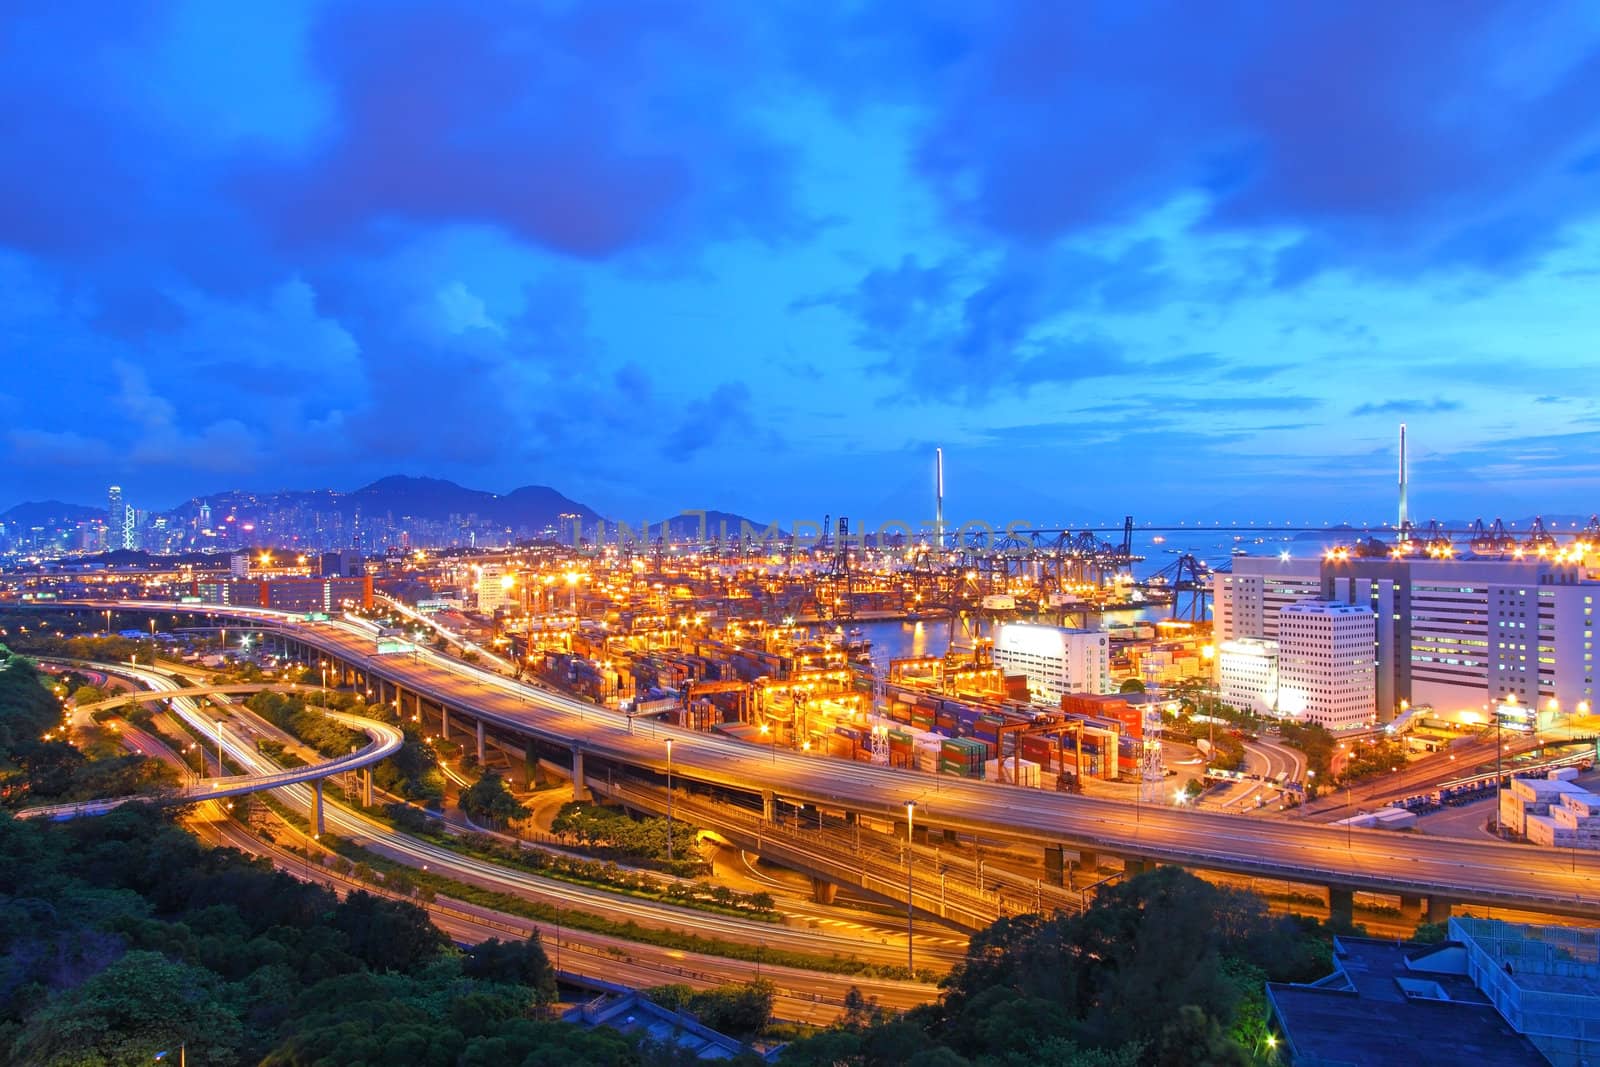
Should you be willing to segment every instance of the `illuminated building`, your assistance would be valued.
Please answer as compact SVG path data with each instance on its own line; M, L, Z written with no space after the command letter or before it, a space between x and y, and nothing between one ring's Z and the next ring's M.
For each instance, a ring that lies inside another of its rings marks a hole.
M1278 613L1279 681L1277 712L1283 717L1317 723L1331 730L1350 729L1374 722L1374 615L1369 609L1333 601L1309 600L1287 606Z
M1217 657L1218 695L1223 704L1261 714L1272 714L1276 709L1279 686L1279 646L1277 642L1254 638L1239 638L1220 644Z
M1069 693L1105 693L1110 683L1109 638L1102 632L1034 624L1008 623L1001 626L993 649L995 665L1009 674L1026 674L1030 691L1037 700L1058 706L1062 697Z

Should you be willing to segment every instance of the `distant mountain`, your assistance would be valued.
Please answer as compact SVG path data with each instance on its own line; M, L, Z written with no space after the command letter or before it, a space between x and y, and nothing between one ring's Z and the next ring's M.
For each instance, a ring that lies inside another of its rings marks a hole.
M650 521L647 532L640 523L611 519L606 520L604 533L606 541L615 541L621 538L636 540L647 538L651 542L664 536L671 541L683 541L718 538L726 542L739 540L747 530L757 540L785 535L781 528L774 533L767 534L767 523L756 521L735 513L711 509L705 511L681 512L668 518Z
M268 512L301 509L326 515L338 514L348 528L354 528L358 514L364 523L383 518L402 526L408 522L448 523L459 522L510 530L517 537L534 537L553 531L570 540L573 515L589 531L604 519L595 510L546 486L525 486L505 495L472 489L444 479L400 476L386 477L348 493L332 490L285 490L271 493L223 492L190 500L166 513L172 520L185 521L202 504L210 507L215 522L234 512L246 519Z
M353 511L357 506L365 513L387 512L397 518L410 517L443 522L453 516L473 515L514 528L536 529L551 526L570 529L570 518L563 523L563 516L578 516L586 527L601 520L599 513L547 486L523 486L503 495L465 488L448 480L421 477L389 476L348 494L340 501L342 510Z
M193 498L162 513L172 528L193 528L193 519L201 505L209 508L214 526L235 513L242 524L261 522L265 516L297 511L340 516L347 529L354 527L358 513L364 524L383 517L402 527L408 521L436 523L467 522L509 530L517 537L537 537L553 531L560 541L572 541L574 516L586 537L593 538L603 525L607 541L617 538L620 524L549 486L528 485L503 494L467 488L446 479L394 475L348 492L328 489L261 492L230 490ZM748 526L758 538L768 525L726 511L708 510L703 521L698 514L679 514L650 524L649 537L653 541L665 527L671 540L689 540L704 535L737 539ZM21 503L0 516L0 521L23 526L67 527L84 519L104 518L105 510L55 501ZM274 519L271 528L283 529L283 521ZM633 523L628 523L634 537L642 536Z
M55 500L19 503L0 515L0 522L26 527L38 526L53 527L106 517L106 509L62 502Z

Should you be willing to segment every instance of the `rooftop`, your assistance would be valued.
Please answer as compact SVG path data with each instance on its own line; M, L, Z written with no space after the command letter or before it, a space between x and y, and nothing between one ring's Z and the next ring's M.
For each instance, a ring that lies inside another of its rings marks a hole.
M1272 1011L1282 1029L1292 1061L1300 1067L1413 1067L1424 1063L1545 1064L1544 1056L1508 1024L1466 973L1465 949L1458 943L1431 945L1341 936L1335 940L1335 973L1312 985L1268 984L1267 991Z

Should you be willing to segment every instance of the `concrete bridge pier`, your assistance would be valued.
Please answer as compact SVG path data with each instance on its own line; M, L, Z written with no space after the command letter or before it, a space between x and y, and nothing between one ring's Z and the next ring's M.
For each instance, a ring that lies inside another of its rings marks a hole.
M441 740L448 741L449 725L449 712L447 707L441 706L440 719L440 735Z
M1081 848L1077 850L1078 852L1078 864L1081 869L1088 872L1094 872L1098 870L1099 866L1099 858L1096 852Z
M1452 904L1449 900L1429 897L1427 903L1426 919L1430 923L1445 923L1451 915Z
M1328 899L1329 919L1330 923L1348 926L1353 923L1353 891L1345 888L1330 886L1328 890Z
M373 804L373 769L369 767L364 770L362 777L362 803L364 807L370 808Z
M1058 886L1066 885L1064 850L1060 845L1049 845L1044 848L1043 858L1044 880L1050 884Z
M837 885L817 877L812 877L812 890L813 900L817 903L827 905L833 904L837 894Z
M776 800L775 793L771 790L765 790L762 792L763 814L763 819L767 822L776 822Z
M589 799L584 770L584 756L582 748L577 745L573 745L571 770L572 776L572 798L574 802L581 802Z
M1422 897L1402 894L1400 898L1400 912L1403 919L1414 923L1420 921L1422 914Z
M313 797L311 825L313 834L319 837L324 833L324 814L323 791L324 779L319 778L313 781Z
M1151 861L1134 858L1124 858L1123 863L1125 878L1132 878L1154 868L1155 864Z
M485 759L485 729L483 721L480 719L476 725L476 756L480 768L483 764Z

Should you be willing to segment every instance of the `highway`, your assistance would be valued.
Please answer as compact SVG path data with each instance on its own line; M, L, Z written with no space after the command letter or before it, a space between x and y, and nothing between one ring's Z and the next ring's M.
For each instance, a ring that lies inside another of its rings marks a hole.
M571 984L610 983L642 988L675 982L706 989L726 982L764 979L773 982L775 1018L824 1026L839 1016L845 996L853 986L885 1006L899 1011L933 1000L938 990L924 983L838 975L661 947L526 918L442 896L424 905L433 923L459 944L470 945L491 938L522 939L537 931L562 980ZM201 804L186 824L206 842L266 858L278 868L301 879L318 881L343 894L357 890L398 899L380 886L356 881L263 839L226 816L218 804ZM155 754L181 770L188 770L182 760L158 739L133 728L124 731L124 742L136 752ZM285 829L310 844L299 830Z
M904 938L865 940L832 930L814 930L690 909L544 877L465 856L450 849L396 831L328 798L324 804L324 829L396 862L442 874L464 883L561 908L570 908L653 929L683 931L745 943L763 943L773 948L826 956L852 957L875 964L900 967L904 961ZM236 732L224 734L224 750L229 759L260 776L282 773L245 738ZM118 673L137 678L167 697L180 689L159 671L119 665ZM918 945L919 958L934 970L946 970L962 953L945 945ZM173 711L203 735L210 730L212 720L186 697L173 699ZM283 785L279 795L296 810L309 811L312 801L311 790L305 785ZM200 799L216 799L224 794L207 790Z
M232 618L250 618L303 644L507 731L566 747L577 743L590 756L664 774L670 737L675 782L699 781L744 792L770 788L787 799L893 817L914 802L917 823L1023 843L1061 842L1114 855L1350 889L1524 908L1555 914L1600 918L1600 856L1554 855L1510 843L1440 839L1281 821L1053 793L749 747L732 739L655 724L640 724L631 732L625 715L510 680L430 652L401 656L375 655L375 626L357 621L305 622L296 616L259 609L186 605L179 610ZM84 602L83 607L172 612L172 603Z
M366 732L372 743L356 752L326 761L286 770L268 765L266 770L244 775L220 776L197 781L158 797L142 794L25 808L14 813L16 818L61 820L103 814L129 802L187 803L202 800L216 800L313 781L334 774L369 767L398 752L404 741L403 733L394 726L363 717L332 711L325 714L347 726ZM157 672L141 672L130 666L126 674L152 684L152 691L127 693L75 709L76 716L87 717L100 710L119 709L131 701L180 700L194 710L184 717L204 733L211 729L211 723L199 724L199 713L192 703L192 697L239 693L309 691L304 687L268 684L245 684L179 687Z

